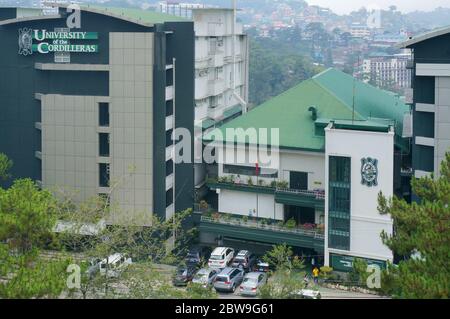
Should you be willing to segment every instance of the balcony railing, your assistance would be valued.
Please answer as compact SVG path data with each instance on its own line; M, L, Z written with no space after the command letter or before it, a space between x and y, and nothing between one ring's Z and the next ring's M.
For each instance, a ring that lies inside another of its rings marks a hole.
M324 235L322 230L312 230L304 229L300 227L290 228L290 227L273 224L264 223L260 221L249 220L245 220L242 218L232 217L231 218L229 214L227 218L220 214L217 217L201 216L201 222L211 223L224 225L237 226L254 229L279 232L292 234L310 237L317 239L324 239Z
M325 191L320 189L314 190L305 190L291 189L284 186L288 183L284 182L274 181L270 185L264 184L258 184L258 185L240 182L241 183L237 183L228 181L219 180L210 178L206 182L213 188L218 188L222 187L228 189L239 189L237 188L245 189L256 192L269 193L284 193L293 195L297 195L314 199L319 200L325 200Z

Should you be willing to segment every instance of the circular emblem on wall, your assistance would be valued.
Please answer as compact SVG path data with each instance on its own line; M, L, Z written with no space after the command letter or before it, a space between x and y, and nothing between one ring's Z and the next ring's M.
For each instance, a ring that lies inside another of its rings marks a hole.
M32 29L26 28L21 28L23 29L19 29L19 37L18 41L19 47L19 54L25 56L33 54L32 49Z
M364 185L367 185L368 187L377 186L378 184L378 169L377 164L378 166L378 161L379 160L368 157L369 158L365 158L361 159L361 172L362 182L360 182Z

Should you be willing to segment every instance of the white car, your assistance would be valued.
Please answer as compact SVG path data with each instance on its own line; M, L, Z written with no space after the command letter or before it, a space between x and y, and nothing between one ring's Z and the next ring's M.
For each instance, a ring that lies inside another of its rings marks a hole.
M99 263L100 267L100 274L115 278L120 276L121 273L132 263L132 259L123 254L117 253L104 259Z
M299 296L303 299L321 299L321 295L319 291L307 289L303 289L299 292Z
M234 257L234 250L233 248L225 247L218 247L212 252L208 262L208 265L210 268L221 269L225 268L231 262Z

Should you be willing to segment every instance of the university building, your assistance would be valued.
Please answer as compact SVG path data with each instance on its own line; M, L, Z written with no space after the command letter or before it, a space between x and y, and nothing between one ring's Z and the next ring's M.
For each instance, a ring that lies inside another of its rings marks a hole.
M177 211L192 207L194 176L192 163L175 164L175 143L172 139L173 129L180 127L187 129L193 135L194 113L194 26L192 22L175 16L141 10L94 7L82 7L80 28L68 27L66 20L69 15L64 4L52 4L58 8L58 14L29 16L21 14L21 9L0 9L0 37L3 41L0 56L0 150L14 161L13 178L30 178L41 183L43 187L54 190L61 188L74 193L77 200L82 201L96 195L112 194L112 201L120 206L121 213L112 215L110 223L120 223L123 218L143 217L141 224L146 225L152 213L162 218L169 218Z
M450 151L450 27L440 29L420 35L400 44L399 47L411 49L413 57L412 74L412 85L411 100L413 116L412 166L415 177L429 176L432 172L436 176L440 176L440 164L445 157L445 153Z
M355 80L350 76L334 69L329 69L321 73L218 128L204 135L204 142L215 147L218 165L210 164L207 184L210 189L209 202L200 202L197 208L202 241L207 242L245 241L265 245L286 243L295 247L296 251L341 271L350 270L353 257L360 257L380 265L393 260L392 252L381 242L380 232L392 233L393 227L391 217L380 215L377 209L377 197L380 191L386 196L403 195L405 181L400 174L400 166L409 158L409 140L403 138L403 119L410 109L396 95ZM279 128L279 145L272 145L276 139L259 140L255 143L247 136L228 135L229 129L239 129L249 135L253 127L258 131L268 129L268 135L277 134L270 129ZM266 146L270 148L272 161L261 160L261 149Z

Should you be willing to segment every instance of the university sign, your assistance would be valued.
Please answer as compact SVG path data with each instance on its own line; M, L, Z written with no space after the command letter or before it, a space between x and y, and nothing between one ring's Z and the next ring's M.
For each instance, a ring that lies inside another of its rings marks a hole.
M84 53L94 53L98 52L98 45L94 44L74 44L69 42L72 40L98 40L98 32L81 32L59 31L35 30L27 28L19 29L19 54L26 56L35 53L46 54L51 52ZM40 43L32 43L35 41Z

